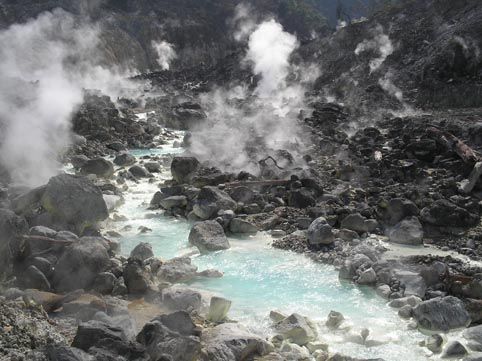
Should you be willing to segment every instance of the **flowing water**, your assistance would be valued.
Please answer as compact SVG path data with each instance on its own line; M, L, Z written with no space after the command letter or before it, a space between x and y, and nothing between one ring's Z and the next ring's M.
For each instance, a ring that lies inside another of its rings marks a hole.
M116 223L116 229L123 234L121 241L122 252L127 255L140 242L149 242L152 246L156 256L164 259L189 254L199 269L217 269L224 273L223 278L209 279L197 279L188 286L206 293L220 295L234 301L228 317L238 320L254 332L264 335L271 335L269 312L275 309L288 314L297 312L319 322L319 332L323 340L330 344L330 351L339 351L352 356L363 358L381 358L392 361L427 360L425 350L417 344L423 337L419 332L407 329L408 323L398 317L395 310L391 308L369 288L360 288L348 283L340 283L337 272L333 267L316 263L305 256L271 248L269 236L263 233L243 239L230 239L231 249L206 255L199 255L196 250L188 245L189 224L183 220L163 216L160 212L148 211L147 207L161 180L170 178L169 168L164 168L154 183L143 181L137 184L129 183L129 190L125 196L125 203L117 210L118 214L126 216L129 220ZM323 322L331 310L339 311L348 319L354 333L365 327L371 330L368 339L383 342L378 347L368 347L347 341L344 332L332 333L324 328ZM163 149L132 151L135 156L153 155L162 156L183 151L166 145ZM153 232L139 234L139 226L149 227ZM127 225L131 226L130 230L125 230Z

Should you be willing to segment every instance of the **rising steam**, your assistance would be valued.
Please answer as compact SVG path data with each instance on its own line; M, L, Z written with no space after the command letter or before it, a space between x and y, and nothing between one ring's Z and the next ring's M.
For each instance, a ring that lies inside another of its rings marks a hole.
M152 41L152 46L155 51L157 55L157 62L162 70L169 70L171 63L177 56L173 45L165 41Z
M389 36L384 33L383 27L379 25L373 32L374 35L372 39L366 40L358 44L355 50L355 54L359 55L362 53L370 50L378 52L379 56L377 58L371 59L369 64L371 73L379 69L380 67L385 61L393 52L394 48Z
M105 68L102 64L102 58L98 49L100 29L95 25L77 22L72 15L59 9L52 12L44 13L26 23L13 25L0 33L0 120L1 135L0 152L0 161L9 171L14 182L29 186L36 186L44 183L59 170L58 157L69 144L71 139L70 122L72 114L83 101L83 89L97 89L109 95L119 95L122 90L133 85L123 80L125 75Z
M274 20L265 21L253 27L247 24L239 15L236 20L239 35L239 27L252 30L247 39L247 51L243 64L249 64L254 74L258 76L257 86L251 90L245 85L240 85L229 88L218 88L201 97L201 101L208 113L208 120L206 124L193 132L190 150L201 160L211 162L225 170L238 171L242 169L255 174L259 172L258 161L268 155L272 155L278 150L288 150L296 157L302 143L303 132L297 120L300 110L305 109L305 87L318 73L314 69L303 66L295 66L290 63L290 58L299 45L295 36L284 31L282 26ZM246 14L245 8L241 8L242 13ZM244 35L237 38L243 39Z

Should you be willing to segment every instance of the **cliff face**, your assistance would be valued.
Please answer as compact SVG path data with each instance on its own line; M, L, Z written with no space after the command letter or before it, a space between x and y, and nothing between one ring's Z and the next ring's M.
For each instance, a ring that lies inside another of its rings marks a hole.
M236 0L86 0L76 2L65 0L46 0L42 1L22 0L0 0L0 29L17 22L23 22L43 12L59 7L82 18L88 18L102 25L102 46L108 63L128 65L142 72L158 69L157 56L152 46L152 41L166 41L174 45L178 56L173 65L176 69L193 67L201 65L212 65L235 50L236 45L233 41L231 28L227 20L234 16L236 5L242 1ZM325 35L330 31L323 16L310 3L303 0L254 0L250 2L257 15L262 14L277 17L289 32L296 33L301 40L308 39L314 34Z

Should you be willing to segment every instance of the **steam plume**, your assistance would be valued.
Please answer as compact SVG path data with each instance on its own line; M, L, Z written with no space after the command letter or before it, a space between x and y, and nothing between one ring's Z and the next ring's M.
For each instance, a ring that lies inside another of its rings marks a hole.
M100 28L92 24L78 23L71 14L59 9L52 12L47 12L23 24L16 24L0 33L0 120L2 135L0 146L0 162L9 170L14 182L30 186L36 186L45 182L59 170L58 156L68 145L70 141L71 115L83 100L83 89L97 89L109 95L120 95L120 91L133 85L123 80L125 75L102 66L102 58L98 49Z
M152 40L152 46L155 51L157 55L157 62L162 70L169 70L171 62L177 57L175 50L173 45L165 41L161 41L157 42Z
M380 68L380 67L388 57L393 53L394 49L391 41L388 35L385 34L382 27L379 25L374 31L374 35L373 39L365 40L357 45L355 52L356 55L360 55L361 53L369 50L373 50L379 52L379 57L372 59L369 64L371 73Z

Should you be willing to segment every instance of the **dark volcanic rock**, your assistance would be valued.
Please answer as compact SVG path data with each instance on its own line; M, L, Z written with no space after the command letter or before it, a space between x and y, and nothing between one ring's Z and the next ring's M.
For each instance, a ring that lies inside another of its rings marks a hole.
M103 158L95 158L88 161L84 163L80 169L81 173L85 175L89 174L93 174L99 177L106 178L111 178L114 173L114 169L113 164L109 161Z
M421 216L424 222L437 226L446 227L463 227L474 226L479 221L479 217L475 215L447 200L438 200L421 211Z
M190 182L195 173L198 169L200 165L199 161L193 157L175 157L171 164L171 172L174 180L181 184Z
M4 209L0 209L0 274L5 275L11 266L13 260L12 258L16 256L15 252L19 250L20 243L20 237L28 232L28 225L24 218L18 216L12 211Z
M418 304L413 310L413 317L418 323L420 327L433 331L448 331L455 328L467 327L471 321L470 317L463 303L460 299L450 296L442 298L438 297Z
M205 222L200 222L194 225L191 230L189 236L189 242L194 245L198 248L200 252L206 252L222 250L228 249L230 247L229 242L225 235L223 227L216 221L203 221Z

